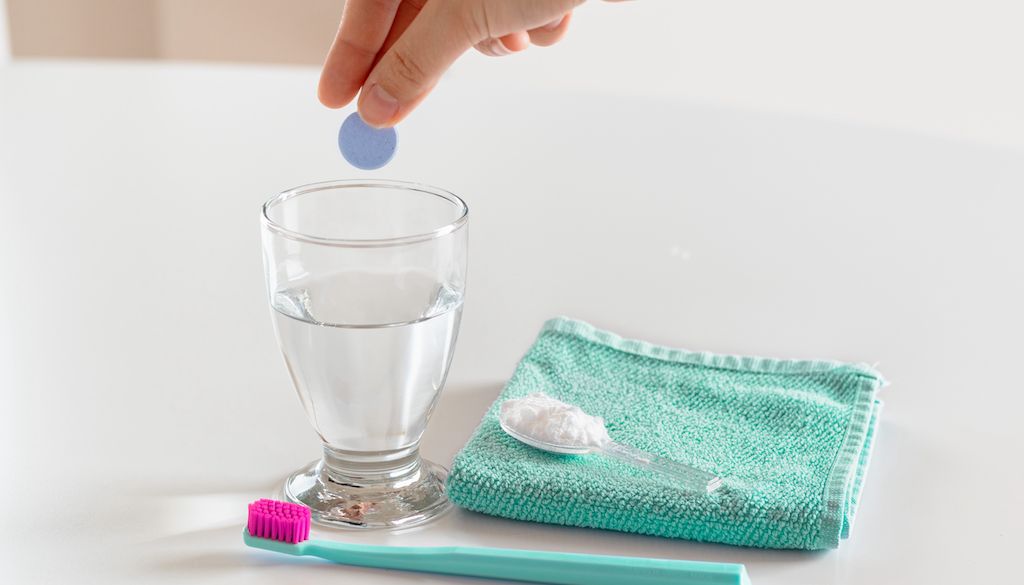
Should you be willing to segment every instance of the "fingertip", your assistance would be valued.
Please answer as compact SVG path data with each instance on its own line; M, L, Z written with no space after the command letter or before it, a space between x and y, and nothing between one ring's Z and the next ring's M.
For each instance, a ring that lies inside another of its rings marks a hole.
M522 51L528 48L530 43L530 37L528 33L524 31L522 32L511 33L498 38L499 42L510 52L517 52Z
M560 18L552 21L539 28L543 30L552 31L560 29L563 29L568 26L569 21L572 15L572 11L566 13Z
M369 87L363 89L360 93L357 106L360 116L367 125L378 129L390 127L396 124L400 108L399 101L378 83L374 83Z
M359 89L358 86L353 86L352 82L347 82L336 73L329 63L323 70L320 77L317 88L317 97L321 104L329 108L335 109L343 107L351 102L355 97Z
M368 125L379 129L397 126L401 122L422 103L433 90L436 84L430 83L421 94L407 101L400 101L396 104L391 103L390 93L381 89L382 95L376 90L380 86L375 82L371 82L371 87L364 87L359 93L359 97L357 101L357 110L364 122ZM383 98L383 108L380 107L380 100L376 98ZM375 112L374 107L380 108Z
M351 98L346 99L338 96L328 91L326 93L323 88L319 88L317 94L319 102L324 106L331 109L339 109L351 102Z
M554 44L561 40L565 35L568 29L572 14L570 11L564 15L560 20L556 20L543 26L528 31L529 41L536 46L549 46Z

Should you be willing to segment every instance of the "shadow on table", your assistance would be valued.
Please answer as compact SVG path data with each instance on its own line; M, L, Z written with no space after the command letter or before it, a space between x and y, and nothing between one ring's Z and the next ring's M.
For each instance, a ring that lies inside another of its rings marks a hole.
M230 576L250 583L256 575L264 576L267 582L307 581L320 575L324 577L354 579L357 584L376 577L387 576L389 582L423 583L425 577L421 574L339 565L312 557L297 557L249 548L243 545L239 526L234 525L162 539L148 544L161 549L151 562L139 564L139 572L150 578L155 576L172 582L187 579L207 579ZM447 582L454 578L437 576ZM466 582L483 582L475 579Z
M186 579L210 579L216 577L233 576L250 584L258 574L267 582L296 582L305 583L317 579L343 579L349 583L377 582L386 579L388 583L479 583L506 583L506 581L368 568L336 564L312 557L296 557L246 548L244 550L213 552L200 552L168 556L147 566L144 571L149 578L157 574L170 581Z
M324 571L335 571L346 578L369 581L386 575L389 582L490 582L484 580L339 566L314 558L294 557L246 548L241 539L245 503L254 498L272 496L280 488L280 480L262 485L236 486L204 486L208 489L188 488L160 497L160 536L142 544L145 559L153 559L143 566L147 574L183 578L233 574L250 580L256 574L265 574L269 578L312 578ZM758 577L785 578L787 574L801 573L814 564L834 565L839 560L835 551L798 551L754 549L582 528L548 525L511 520L456 509L428 525L395 532L352 532L316 528L312 537L390 546L438 546L453 545L550 550L578 553L637 556L746 564L755 583ZM443 394L430 425L424 447L428 456L447 464L464 443L501 390L502 383L453 385Z
M530 549L599 554L615 554L721 562L745 563L756 583L757 577L784 577L788 572L803 569L809 563L831 563L830 554L801 551L770 551L672 540L654 537L622 534L588 529L542 525L490 517L457 509L438 523L394 534L388 539L400 546L406 539L420 537L417 541L403 543L412 546L423 546L422 538L438 530L465 536L468 546L485 546L524 548L521 532L529 533ZM268 579L315 579L319 575L332 575L361 582L371 582L375 578L385 578L394 583L460 582L471 583L489 583L493 581L440 575L432 575L338 565L310 557L295 557L247 548L242 544L239 525L231 525L160 539L147 544L159 548L152 561L139 566L143 573L168 578L210 578L230 575L251 581L254 576L263 574ZM346 541L353 539L352 533L343 533Z
M422 443L422 452L428 458L449 468L455 455L467 441L472 433L479 424L484 414L501 392L505 382L496 381L492 382L462 383L449 385L444 389L426 430Z

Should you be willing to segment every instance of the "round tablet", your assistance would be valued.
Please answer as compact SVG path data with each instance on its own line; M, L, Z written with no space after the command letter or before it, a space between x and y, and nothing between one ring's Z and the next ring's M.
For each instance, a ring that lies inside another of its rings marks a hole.
M359 169L368 170L378 169L388 163L394 155L397 145L397 134L394 128L377 129L366 124L357 112L348 116L340 127L338 138L338 142L341 153L348 162Z

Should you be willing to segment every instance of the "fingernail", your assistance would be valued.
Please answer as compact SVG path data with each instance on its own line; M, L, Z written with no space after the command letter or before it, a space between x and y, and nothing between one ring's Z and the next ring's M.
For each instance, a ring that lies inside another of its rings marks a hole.
M490 48L493 52L493 56L505 56L510 55L514 52L506 46L504 42L499 38L497 39L493 39L490 44Z
M394 118L398 111L399 107L398 100L378 84L374 84L370 88L365 97L359 105L359 111L360 115L367 124L378 127L385 126Z
M544 25L540 28L547 30L553 30L558 28L562 23L566 16L563 16Z

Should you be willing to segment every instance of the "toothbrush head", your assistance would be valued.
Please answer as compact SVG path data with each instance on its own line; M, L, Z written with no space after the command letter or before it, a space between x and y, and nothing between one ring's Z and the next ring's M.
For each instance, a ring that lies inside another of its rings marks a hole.
M260 499L248 505L248 521L247 528L249 535L293 544L303 542L309 538L311 518L310 509L302 505L267 499Z

